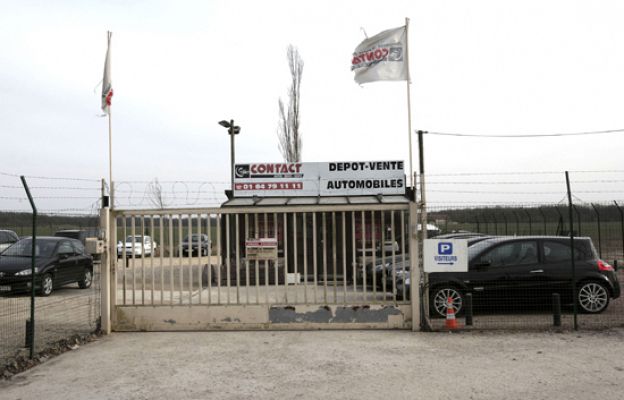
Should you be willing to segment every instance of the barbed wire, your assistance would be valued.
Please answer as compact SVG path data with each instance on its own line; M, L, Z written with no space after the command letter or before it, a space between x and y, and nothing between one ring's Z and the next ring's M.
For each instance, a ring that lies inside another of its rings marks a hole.
M425 178L435 176L501 176L524 175L564 175L565 171L521 171L519 172L469 172L449 173L445 173L425 174ZM569 173L594 173L598 174L607 173L624 173L624 170L570 170ZM420 179L417 173L416 178Z
M33 179L56 180L70 181L91 182L96 182L100 183L101 179L78 178L58 177L37 176L31 175L23 175L26 178ZM0 171L0 175L13 177L20 178L22 175L21 175Z
M488 134L477 134L455 133L444 132L426 131L423 130L417 131L427 135L450 136L465 137L503 138L529 138L552 137L597 135L615 133L620 133L624 132L624 129L613 129L611 130L590 131L567 133L553 133L531 134L504 134L500 135Z

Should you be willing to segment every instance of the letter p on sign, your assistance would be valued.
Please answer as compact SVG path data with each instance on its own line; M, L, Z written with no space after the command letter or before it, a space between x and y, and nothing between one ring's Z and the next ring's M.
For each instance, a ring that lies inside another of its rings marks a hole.
M443 255L449 255L453 254L453 244L449 242L442 242L438 243L438 254Z

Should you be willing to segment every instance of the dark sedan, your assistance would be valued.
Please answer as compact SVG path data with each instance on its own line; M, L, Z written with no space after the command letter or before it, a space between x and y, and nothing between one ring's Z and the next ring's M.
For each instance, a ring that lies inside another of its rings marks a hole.
M183 254L187 256L190 252L192 255L208 255L211 247L211 244L206 234L193 234L184 238L181 244Z
M59 237L38 237L35 242L35 288L38 294L45 296L49 296L55 288L72 283L77 283L80 288L85 289L91 286L93 275L93 261L91 256L87 255L81 242L77 240ZM31 291L32 238L23 238L4 251L0 256L0 293L7 293Z
M446 316L447 300L451 299L456 313L463 313L466 292L472 294L475 307L484 306L498 310L536 305L547 305L551 303L553 293L559 293L563 304L573 304L572 253L569 239L562 237L522 237L490 238L479 242L468 248L469 260L468 272L429 273L430 308L431 316ZM583 237L574 239L574 250L577 303L581 312L590 313L601 313L608 307L610 300L620 297L620 285L613 267L599 258L590 238ZM409 276L398 278L397 287L400 293L405 286L408 296L411 282Z

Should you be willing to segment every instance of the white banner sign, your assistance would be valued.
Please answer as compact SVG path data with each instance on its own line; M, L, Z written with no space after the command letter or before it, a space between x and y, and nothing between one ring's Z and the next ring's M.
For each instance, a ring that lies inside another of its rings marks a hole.
M239 164L235 166L234 197L244 197L257 196L261 197L274 196L284 197L301 196L354 196L383 194L384 195L404 195L405 188L404 161L358 161L355 162L269 163Z
M426 239L424 245L424 272L468 272L468 250L467 241L464 239Z

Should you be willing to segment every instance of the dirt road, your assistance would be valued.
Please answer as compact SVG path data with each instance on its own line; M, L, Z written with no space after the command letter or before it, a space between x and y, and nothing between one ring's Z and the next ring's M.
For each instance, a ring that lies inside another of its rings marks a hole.
M426 399L621 399L624 392L624 329L599 332L565 333L415 333L400 331L156 333L115 334L53 359L0 385L0 397L7 400L44 398L48 400L99 399L240 399L254 398L351 399L357 398Z

